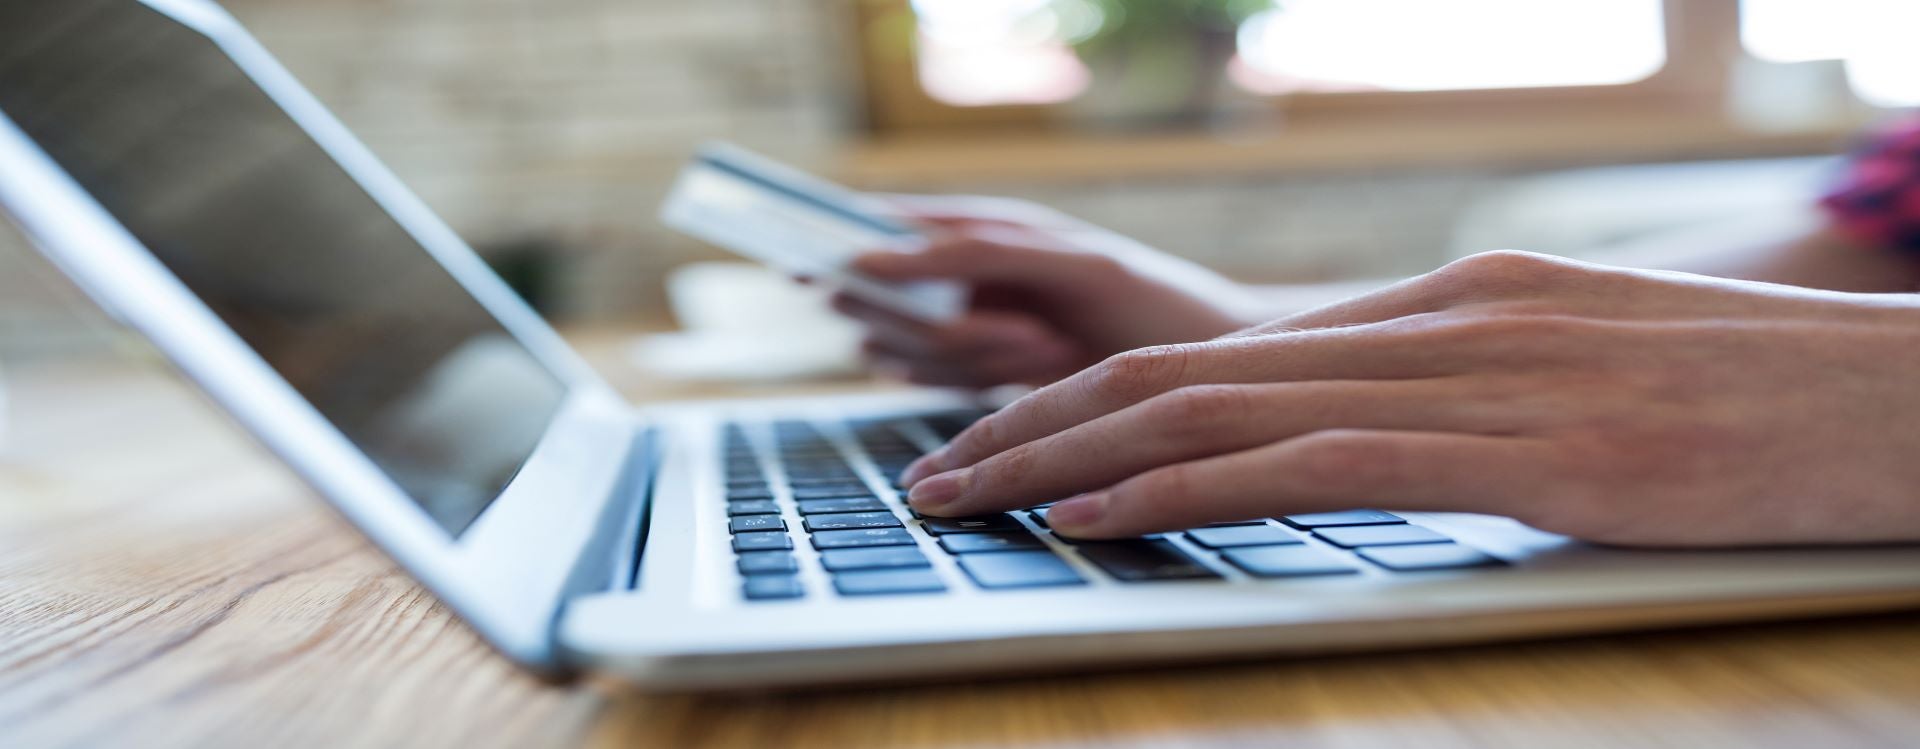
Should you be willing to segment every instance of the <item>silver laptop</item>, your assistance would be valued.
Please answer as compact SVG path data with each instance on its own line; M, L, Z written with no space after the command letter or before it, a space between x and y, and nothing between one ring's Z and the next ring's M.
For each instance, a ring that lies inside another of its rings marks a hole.
M102 304L141 332L366 535L508 657L547 674L605 673L664 689L736 688L1015 672L1434 644L1768 616L1804 616L1920 603L1920 550L1900 547L1702 552L1596 549L1495 517L1357 510L1216 526L1122 542L1076 543L1048 531L1043 508L980 518L915 518L894 480L905 464L982 414L967 397L950 393L629 407L227 14L201 0L12 0L0 5L0 202L51 259Z

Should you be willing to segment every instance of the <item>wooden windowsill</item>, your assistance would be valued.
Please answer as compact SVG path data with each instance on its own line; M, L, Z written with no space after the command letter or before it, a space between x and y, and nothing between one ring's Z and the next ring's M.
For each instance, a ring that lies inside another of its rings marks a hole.
M1841 122L1805 131L1766 133L1742 128L1722 118L1689 113L1650 112L1605 114L1572 113L1493 120L1486 118L1430 119L1412 127L1403 120L1376 119L1339 125L1323 122L1241 133L923 135L870 140L847 149L832 169L848 183L867 189L926 188L1003 183L1064 183L1140 179L1357 170L1464 167L1506 169L1547 168L1596 164L1835 153L1844 148L1862 123Z

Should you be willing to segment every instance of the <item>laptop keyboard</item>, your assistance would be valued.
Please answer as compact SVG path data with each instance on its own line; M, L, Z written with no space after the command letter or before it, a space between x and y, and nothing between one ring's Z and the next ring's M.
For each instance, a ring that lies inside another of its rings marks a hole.
M953 585L936 571L931 555L949 557L970 586L986 591L1082 586L1100 578L1121 584L1358 574L1367 569L1400 573L1496 566L1501 560L1387 512L1362 509L1223 524L1118 541L1086 541L1055 535L1046 524L1046 507L967 518L921 517L905 505L899 475L924 452L915 438L950 439L985 412L953 412L831 425L828 430L848 439L837 440L807 421L776 421L755 440L741 424L727 425L724 435L725 516L743 596L752 601L792 600L818 594L857 597L947 593ZM832 590L809 590L801 565L817 565ZM877 476L857 466L870 463Z

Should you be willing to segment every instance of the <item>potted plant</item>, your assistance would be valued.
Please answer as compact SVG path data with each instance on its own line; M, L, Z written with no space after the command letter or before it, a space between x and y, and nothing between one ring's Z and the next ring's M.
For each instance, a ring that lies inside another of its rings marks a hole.
M1235 53L1237 33L1242 22L1254 14L1276 7L1276 0L1055 0L1061 15L1089 14L1098 22L1085 24L1091 30L1072 40L1076 52L1093 77L1087 91L1069 106L1083 125L1099 128L1159 128L1204 124L1213 114L1221 92L1226 66Z

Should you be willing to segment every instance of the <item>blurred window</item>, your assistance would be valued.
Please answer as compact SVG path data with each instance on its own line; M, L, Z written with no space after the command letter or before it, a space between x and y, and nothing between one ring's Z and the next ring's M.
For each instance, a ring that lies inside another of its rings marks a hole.
M932 98L955 107L1066 102L1082 94L1094 80L1088 62L1108 69L1102 57L1146 56L1167 65L1206 61L1206 52L1184 49L1212 44L1210 37L1224 31L1225 70L1236 85L1259 94L1310 91L1421 91L1621 84L1640 80L1658 71L1666 59L1662 0L1299 0L1236 2L1228 0L913 0L912 7L917 23L916 60L922 86Z
M878 147L868 152L873 170L943 168L933 144L1022 145L1098 173L1116 143L1157 146L1136 160L1173 170L1222 143L1260 143L1267 164L1360 165L1485 152L1520 158L1692 158L1824 152L1873 115L1844 101L1848 94L1838 76L1804 76L1808 96L1834 94L1822 119L1763 129L1735 105L1746 57L1783 61L1842 58L1857 91L1876 105L1920 103L1920 46L1904 40L1920 23L1920 0L851 0L859 33L865 121ZM1388 156L1365 143L1415 132ZM1130 140L1072 137L1083 133L1155 133ZM1071 154L1046 150L1062 145L1085 146Z
M1853 87L1867 101L1886 106L1920 106L1920 45L1914 42L1915 29L1920 29L1920 3L1915 0L1742 0L1741 36L1746 48L1756 57L1773 62L1844 61Z
M1287 0L1247 18L1238 29L1235 81L1253 90L1277 93L1316 89L1420 91L1622 84L1641 80L1660 70L1666 59L1662 0Z

